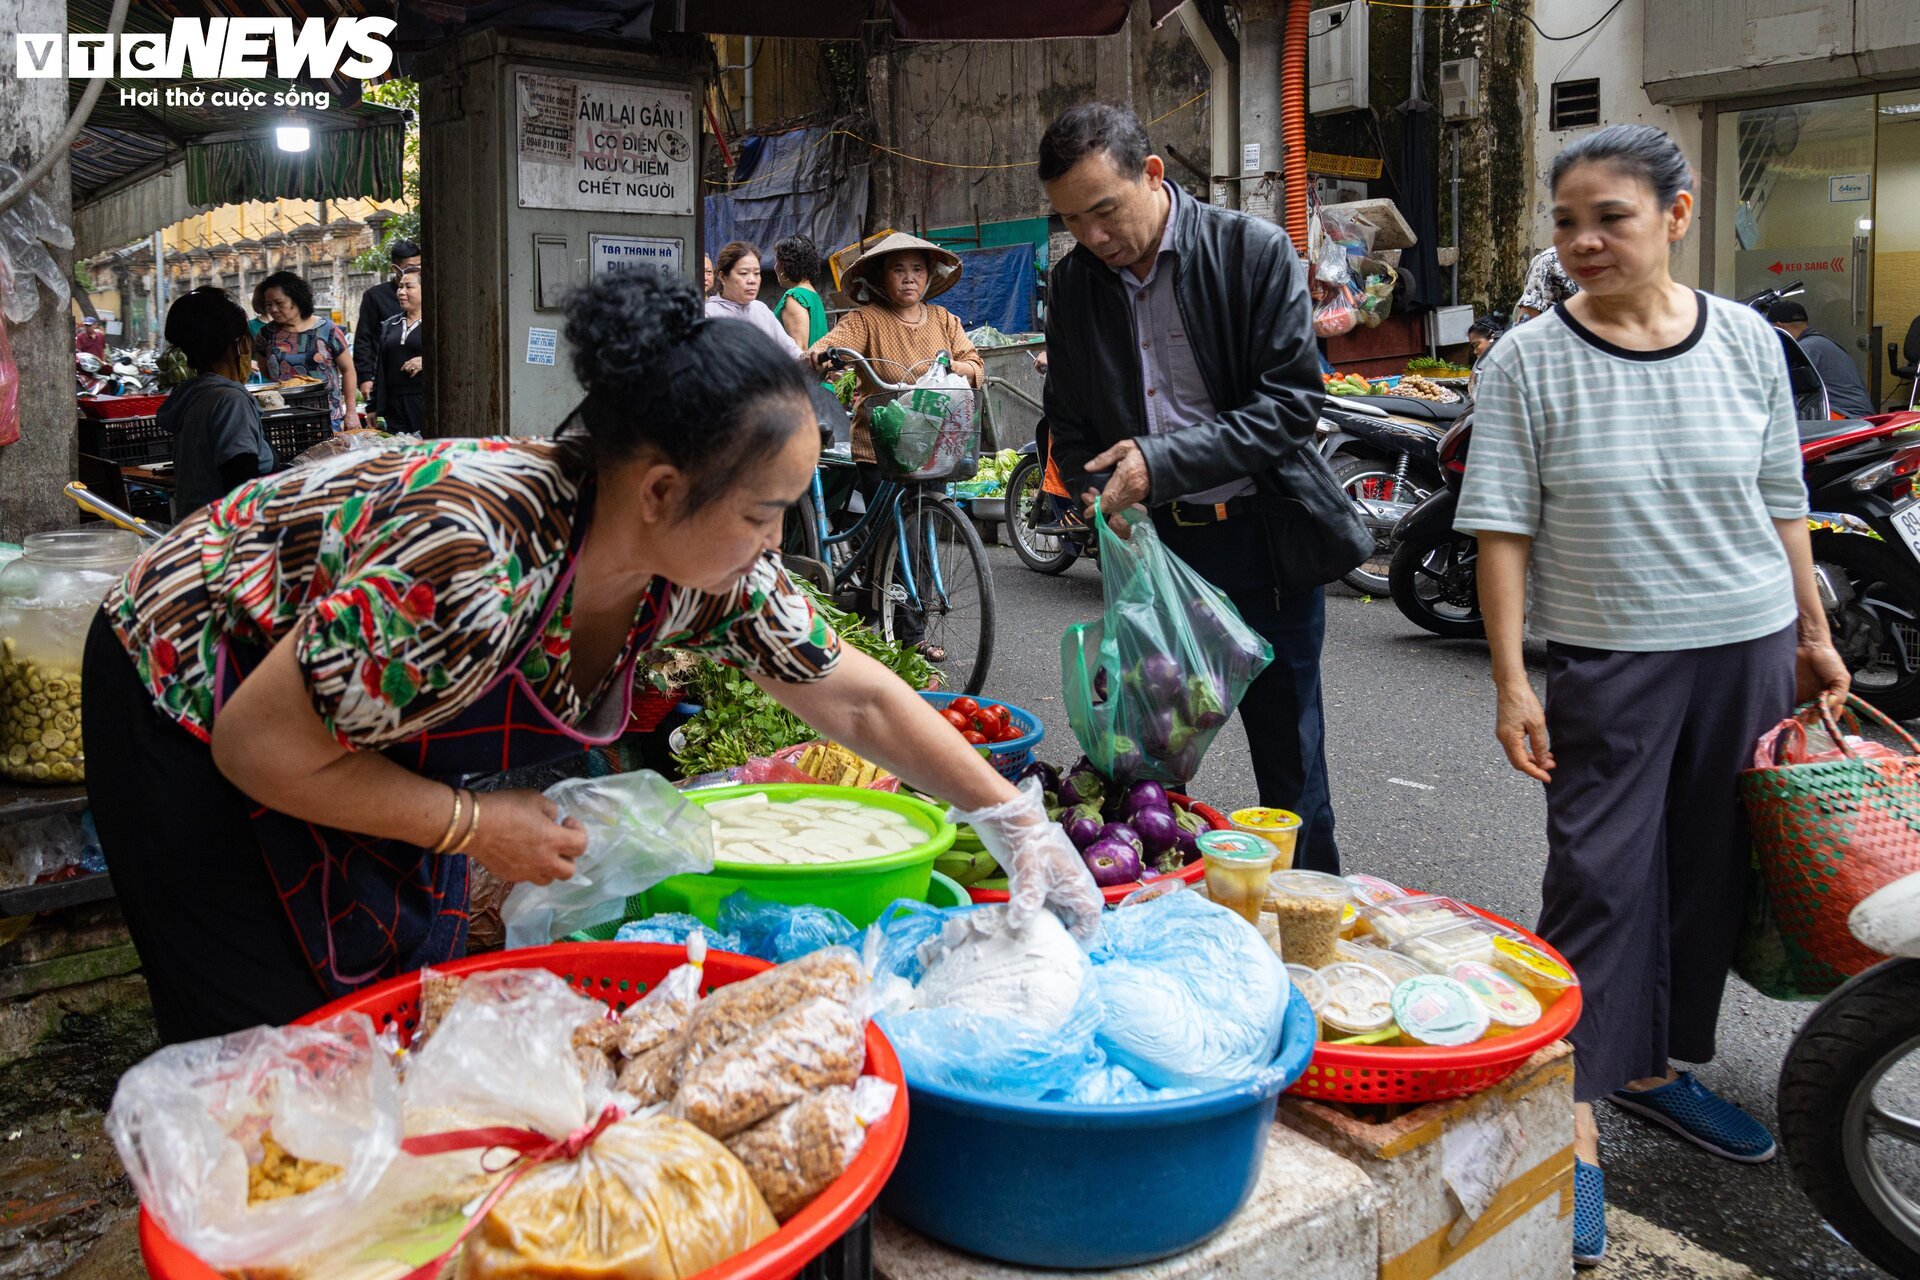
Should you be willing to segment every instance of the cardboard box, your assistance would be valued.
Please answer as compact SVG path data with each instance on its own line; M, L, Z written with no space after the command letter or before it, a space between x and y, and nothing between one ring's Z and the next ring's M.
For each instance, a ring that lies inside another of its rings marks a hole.
M1384 1123L1368 1123L1339 1106L1283 1097L1278 1120L1361 1168L1373 1183L1379 1222L1379 1280L1565 1280L1571 1265L1573 1197L1573 1067L1570 1047L1561 1041L1536 1053L1504 1082L1469 1098L1423 1105ZM1464 1209L1460 1186L1480 1202L1477 1214Z

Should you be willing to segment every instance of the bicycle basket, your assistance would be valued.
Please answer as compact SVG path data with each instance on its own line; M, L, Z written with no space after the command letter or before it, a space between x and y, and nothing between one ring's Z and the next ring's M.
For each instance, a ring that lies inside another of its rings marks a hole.
M871 415L870 428L876 458L885 478L897 481L932 481L970 478L977 470L980 440L977 393L967 388L914 388L886 403L876 405Z

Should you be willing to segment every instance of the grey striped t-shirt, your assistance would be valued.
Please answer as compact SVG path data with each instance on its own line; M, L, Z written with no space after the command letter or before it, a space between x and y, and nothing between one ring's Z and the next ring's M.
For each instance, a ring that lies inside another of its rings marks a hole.
M1773 520L1803 517L1807 511L1795 418L1780 341L1764 319L1740 305L1700 293L1700 319L1687 339L1665 350L1640 352L1617 348L1579 325L1564 305L1505 334L1482 360L1468 463L1455 528L1465 532L1508 532L1532 536L1530 623L1535 634L1560 643L1610 650L1669 651L1729 644L1771 634L1791 623L1796 613L1790 569Z

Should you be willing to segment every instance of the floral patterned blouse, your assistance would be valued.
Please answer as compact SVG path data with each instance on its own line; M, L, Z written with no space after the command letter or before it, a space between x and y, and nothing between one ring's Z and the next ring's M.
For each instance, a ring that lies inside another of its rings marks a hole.
M231 637L267 647L291 636L316 710L342 746L388 748L452 721L515 663L542 704L567 726L580 726L607 696L629 657L654 647L682 647L775 680L797 683L823 678L838 662L841 642L770 554L729 593L713 594L656 580L643 596L620 658L591 696L581 697L570 675L571 589L536 633L577 547L590 472L570 446L540 439L458 439L361 449L255 480L187 519L138 560L104 602L108 618L160 709L201 740L210 741L221 640Z
M343 426L348 393L358 390L345 388L337 358L351 349L345 332L324 315L313 328L302 331L285 329L275 324L266 324L254 333L254 355L265 377L272 381L280 381L297 376L317 377L326 380L332 431L339 432ZM364 376L368 371L356 371L356 376Z

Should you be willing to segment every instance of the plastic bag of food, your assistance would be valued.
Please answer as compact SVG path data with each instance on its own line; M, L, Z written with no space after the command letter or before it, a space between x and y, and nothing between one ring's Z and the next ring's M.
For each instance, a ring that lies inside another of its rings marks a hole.
M621 1280L682 1280L719 1264L775 1233L778 1224L741 1162L721 1144L682 1121L663 1116L626 1119L607 1128L574 1160L540 1164L520 1178L491 1209L463 1250L457 1274L460 1280L531 1280L535 1277L617 1277Z
M1279 1046L1289 986L1282 963L1259 933L1238 915L1191 892L1170 894L1108 913L1103 943L1093 956L1102 1015L1096 1039L1109 1058L1153 1087L1190 1086L1206 1088L1245 1082L1270 1066Z
M687 1028L688 1041L683 1076L697 1068L709 1057L801 1004L824 999L865 1016L869 980L858 956L848 947L833 947L713 990L696 1008Z
M1342 286L1330 297L1316 308L1313 315L1313 330L1316 336L1325 338L1341 335L1351 331L1359 321L1358 311L1353 303L1351 291Z
M744 942L736 932L714 930L696 917L686 913L672 912L658 914L624 924L618 930L614 940L620 942L640 942L679 946L686 944L696 937L701 939L708 949L743 954Z
M1337 287L1344 287L1348 282L1351 271L1347 244L1330 233L1323 235L1315 252L1315 275L1318 280Z
M543 969L485 971L464 977L425 1045L410 1054L401 1096L408 1117L435 1113L448 1117L437 1129L506 1125L560 1137L589 1122L612 1096L615 1078L604 1058L596 1069L576 1051L576 1033L606 1022L607 1006L573 990L561 977Z
M543 886L523 882L512 889L502 909L508 949L547 944L570 933L622 917L628 899L677 874L711 872L714 862L712 823L704 811L655 772L644 770L598 778L573 778L559 783L544 792L558 807L562 818L577 818L589 835L586 850L576 861L573 876Z
M888 1037L911 1080L946 1088L1016 1098L1037 1098L1070 1090L1083 1074L1101 1063L1093 1037L1100 1013L1093 972L1078 944L1050 912L1037 913L1020 931L1009 928L1004 906L942 910L902 901L869 932L870 962L874 968L876 1021Z
M1096 522L1105 606L1102 619L1068 626L1061 643L1065 705L1075 737L1095 769L1108 779L1124 783L1143 778L1182 785L1196 775L1205 751L1254 678L1272 659L1272 647L1242 619L1227 597L1164 547L1150 520L1134 519L1130 536L1123 538L1104 520Z
M804 904L788 904L761 899L742 889L722 900L717 917L721 931L736 935L745 953L780 965L828 947L840 946L850 942L858 931L846 917L829 908Z
M847 1005L829 997L816 997L790 1008L695 1063L683 1058L680 1082L673 1104L674 1112L709 1134L722 1139L753 1125L815 1091L835 1085L850 1085L859 1079L865 1062L865 1018Z
M785 1223L845 1172L864 1145L867 1128L890 1111L897 1091L891 1083L865 1075L853 1087L832 1087L795 1102L772 1116L728 1139L725 1144L742 1162L777 1219Z
M127 1072L117 1087L105 1126L145 1207L175 1240L218 1269L280 1267L350 1239L381 1210L375 1191L399 1152L401 1113L392 1066L366 1016L352 1013L316 1026L251 1029L218 1038L167 1046Z

